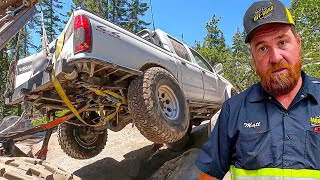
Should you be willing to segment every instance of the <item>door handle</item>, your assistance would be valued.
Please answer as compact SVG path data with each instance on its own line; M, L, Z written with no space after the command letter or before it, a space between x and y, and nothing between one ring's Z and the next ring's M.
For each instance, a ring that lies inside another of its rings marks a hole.
M202 73L205 74L206 74L206 71L202 70Z
M186 65L186 62L182 61L180 62L184 65Z

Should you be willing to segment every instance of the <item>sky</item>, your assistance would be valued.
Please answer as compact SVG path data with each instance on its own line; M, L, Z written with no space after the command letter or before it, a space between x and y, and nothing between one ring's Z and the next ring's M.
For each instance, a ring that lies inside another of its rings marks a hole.
M218 24L218 28L221 29L224 35L228 46L232 46L232 38L238 27L242 32L243 28L243 16L246 10L255 0L199 0L195 1L187 0L152 0L152 8L154 16L154 21L155 27L161 29L176 38L181 40L182 35L183 33L183 41L187 43L189 46L193 46L195 40L202 42L207 33L205 26L212 18L213 15L221 18ZM145 20L152 23L151 8L146 13ZM281 0L286 7L290 7L291 0ZM145 0L149 5L150 6L150 0ZM152 24L148 28L153 30Z
M203 40L207 33L205 26L212 18L213 14L217 18L221 18L218 24L218 28L221 29L225 37L227 45L231 47L232 45L232 38L238 27L242 32L243 28L243 16L246 10L251 4L258 0L198 0L194 1L188 0L151 0L155 28L159 28L177 39L182 40L182 33L183 35L183 41L190 46L193 46L195 41L203 42ZM146 22L152 23L146 28L153 30L152 21L152 15L151 11L150 0L142 0L142 2L148 3L149 7L143 18ZM70 10L70 6L71 0L66 0L64 7L61 11L61 13L65 13ZM286 7L290 7L291 0L281 0Z

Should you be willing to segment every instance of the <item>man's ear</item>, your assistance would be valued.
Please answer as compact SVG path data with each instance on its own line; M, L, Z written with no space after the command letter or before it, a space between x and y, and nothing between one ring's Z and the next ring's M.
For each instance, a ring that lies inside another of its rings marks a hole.
M296 38L298 45L301 46L301 36L299 35L297 35Z
M250 44L249 48L251 55L252 60L251 63L252 68L253 66L254 71L256 71L256 66L253 55L252 50L251 44Z

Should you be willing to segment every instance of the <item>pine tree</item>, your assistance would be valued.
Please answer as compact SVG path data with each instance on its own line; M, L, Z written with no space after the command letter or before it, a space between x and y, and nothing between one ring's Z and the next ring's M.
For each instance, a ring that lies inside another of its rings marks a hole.
M224 36L222 31L218 28L218 24L220 20L220 18L216 18L214 14L212 18L206 25L207 33L207 34L202 45L197 49L199 52L201 54L213 65L220 62L221 63L225 63L231 56L231 51L226 45Z
M81 7L89 11L99 15L105 19L130 31L135 33L143 29L150 24L142 20L141 17L143 17L148 9L148 5L144 2L140 2L139 0L132 0L128 1L124 0L104 0L94 1L90 0L86 1L82 0L72 0L76 7Z
M128 3L127 17L127 21L125 25L124 24L125 29L126 29L132 32L136 33L146 28L146 26L150 25L150 23L148 23L139 18L142 16L144 16L149 7L148 7L147 3L143 3L138 0L130 0L132 1Z
M64 3L58 0L42 0L41 3L41 7L43 14L44 22L48 40L49 43L55 39L60 33L63 29L62 26L64 23L63 19L67 16L59 12L63 7ZM37 29L38 33L42 36L43 35L41 22L42 23L41 15L39 12L35 18L34 18L37 25Z
M231 60L230 60L228 65L229 65L228 69L232 71L228 75L227 79L228 78L239 91L241 91L247 88L253 84L254 83L258 81L258 78L254 70L253 63L249 49L249 45L244 42L245 32L241 32L238 28L236 33L233 37L233 41L232 50L233 51ZM234 74L238 74L235 77Z
M319 17L320 11L320 0L293 0L291 3L291 7L290 9L294 20L295 20L297 32L301 35L302 42L303 68L307 73L313 76L320 78L320 63L319 65L320 57L320 53L319 49L320 45L320 15Z

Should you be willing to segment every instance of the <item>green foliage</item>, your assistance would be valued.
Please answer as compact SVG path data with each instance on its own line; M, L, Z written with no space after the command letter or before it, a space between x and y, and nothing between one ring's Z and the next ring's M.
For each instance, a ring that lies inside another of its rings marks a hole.
M127 7L127 15L126 21L123 26L126 29L132 32L136 33L146 28L146 26L150 25L150 23L148 23L139 18L139 17L144 16L146 11L148 10L148 6L147 3L143 3L138 0L131 0L131 2L128 2Z
M213 16L211 21L206 24L207 34L202 45L198 43L195 45L197 50L201 54L213 65L217 63L222 63L224 67L223 76L227 79L240 91L245 89L257 81L257 77L253 69L251 56L249 50L248 45L244 43L244 34L238 31L233 38L233 44L232 48L228 48L226 45L224 36L222 31L218 28L218 24L221 19Z
M134 33L146 28L150 24L140 18L145 15L145 12L149 9L148 4L139 0L108 0L94 1L90 0L86 1L82 0L72 0L76 7L81 7L99 15L113 23L118 25Z
M42 0L40 5L43 13L44 22L47 36L48 40L49 43L53 41L60 33L63 29L62 26L64 22L63 19L65 19L66 15L61 13L60 14L60 9L62 9L64 4L64 2L57 0ZM42 26L42 20L40 12L33 19L38 33L42 36L43 35Z
M316 77L320 78L320 66L316 64L320 61L320 53L319 49L320 45L320 0L294 0L291 3L291 7L290 9L296 24L297 33L301 35L302 43L303 64L304 64L303 68L307 73Z
M19 107L15 106L9 106L5 105L5 97L3 96L7 90L11 90L13 87L9 85L7 85L7 79L10 65L13 59L18 59L20 55L21 45L21 41L19 41L19 35L16 35L0 52L0 61L1 65L0 78L0 120L1 120L6 116L13 115L17 115L21 112L19 112Z
M42 116L40 117L35 118L32 122L31 122L33 127L39 126L39 125L48 123L49 121L48 117L46 116Z
M35 126L33 127L38 126L42 124L45 124L53 120L53 117L50 118L50 119L46 116L41 116L36 118L32 121L32 125ZM57 111L55 114L56 117L61 117L70 112L70 110L60 110L62 111Z
M245 32L240 32L239 28L236 33L233 37L232 54L232 59L227 63L226 64L226 68L228 73L226 74L227 78L231 81L236 88L241 91L247 88L256 82L258 82L258 78L254 70L253 62L250 51L249 50L249 45L244 42ZM238 76L234 76L235 73Z
M213 65L220 62L224 63L229 59L231 55L231 51L227 47L225 43L225 39L222 31L218 28L218 24L220 20L220 18L216 19L215 15L214 14L210 22L206 24L207 34L202 45L197 45L197 49L199 53L203 56Z

